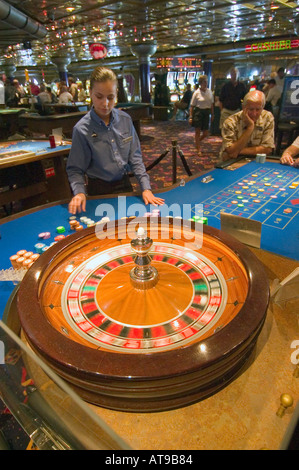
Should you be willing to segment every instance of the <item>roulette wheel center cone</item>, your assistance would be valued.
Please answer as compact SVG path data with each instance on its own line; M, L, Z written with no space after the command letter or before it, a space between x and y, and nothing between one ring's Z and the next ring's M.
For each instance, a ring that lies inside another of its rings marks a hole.
M119 267L109 273L103 278L98 287L96 294L96 298L99 309L106 315L113 320L126 325L142 326L146 326L162 324L178 317L185 311L192 300L193 296L193 286L188 276L177 268L166 263L156 262L155 264L158 275L154 286L146 289L139 289L132 284L130 275L134 267L133 263Z
M102 280L97 290L96 297L99 308L112 319L131 326L145 326L161 324L176 318L187 308L193 297L193 286L187 275L172 265L156 262L154 266L148 253L154 241L147 237L143 229L139 227L137 238L131 241L131 248L136 254L133 268L132 263L125 266L121 266L107 274Z

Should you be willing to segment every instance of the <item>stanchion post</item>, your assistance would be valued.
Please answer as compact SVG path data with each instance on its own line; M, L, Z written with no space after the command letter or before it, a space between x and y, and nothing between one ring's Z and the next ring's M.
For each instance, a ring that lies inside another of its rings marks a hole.
M173 184L175 184L177 180L177 142L178 141L174 140L172 142L172 168L173 176L172 180Z

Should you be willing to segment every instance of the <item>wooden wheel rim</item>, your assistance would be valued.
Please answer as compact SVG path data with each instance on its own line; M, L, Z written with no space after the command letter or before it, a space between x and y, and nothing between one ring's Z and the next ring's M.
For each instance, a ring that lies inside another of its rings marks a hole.
M220 363L229 362L232 357L235 371L235 358L243 351L245 355L255 342L265 319L269 298L268 282L261 263L246 247L228 235L210 227L204 226L204 234L212 237L224 244L240 259L246 270L249 282L246 301L236 317L214 334L204 339L204 348L198 347L203 341L195 342L174 351L168 350L151 354L131 354L127 352L117 354L90 348L74 342L61 334L49 323L42 311L39 301L39 280L42 274L55 258L62 255L65 247L79 243L94 232L94 227L74 234L48 250L40 257L21 283L18 295L18 309L22 326L31 346L39 354L63 376L83 388L85 382L98 384L102 388L103 381L111 384L107 394L125 396L124 389L132 387L137 397L140 389L144 393L145 388L150 389L150 384L157 381L172 383L175 377L186 377L201 374L214 368L220 368ZM99 373L99 361L102 367ZM139 407L137 398L135 407ZM193 221L190 228L194 229Z

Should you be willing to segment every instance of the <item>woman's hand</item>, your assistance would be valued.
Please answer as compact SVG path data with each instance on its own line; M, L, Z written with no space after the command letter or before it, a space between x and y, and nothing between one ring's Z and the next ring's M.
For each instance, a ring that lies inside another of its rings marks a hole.
M79 193L73 197L69 204L68 209L71 214L75 214L78 212L85 212L86 208L86 195L83 193Z
M157 197L153 194L151 190L144 190L142 193L142 197L144 201L145 204L151 204L155 206L159 205L163 205L165 200L161 198Z

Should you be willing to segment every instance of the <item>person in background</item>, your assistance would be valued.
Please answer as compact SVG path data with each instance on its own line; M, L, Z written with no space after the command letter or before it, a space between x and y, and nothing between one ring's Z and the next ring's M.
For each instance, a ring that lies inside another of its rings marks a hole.
M277 75L275 78L275 82L276 80L277 87L281 94L282 94L284 86L285 76L285 69L282 67L280 67L277 71Z
M214 116L214 98L213 94L210 89L207 88L208 80L206 75L200 76L198 81L199 87L194 93L191 100L190 109L189 123L195 128L195 144L198 156L202 156L201 149L200 150L201 141L207 137L209 133L210 119L210 115L212 120Z
M46 103L51 103L51 99L49 94L47 90L47 88L45 84L41 84L40 88L40 92L37 96L37 101L41 106Z
M72 101L77 102L78 100L78 89L77 85L72 77L69 77L68 80L69 84L69 88L68 90L69 92L72 96Z
M57 103L58 101L57 97L53 90L52 90L51 86L46 86L46 91L48 92L50 99L50 103Z
M188 83L186 87L186 90L181 100L175 102L174 105L174 110L172 118L174 120L176 116L178 110L187 110L189 107L193 92L192 92L191 88L191 84Z
M269 103L271 103L272 107L275 107L277 105L278 101L281 96L281 92L278 87L276 83L275 79L272 79L268 80L268 85L266 93L265 91L266 100L266 104Z
M51 100L45 84L41 84L40 87L40 93L36 96L36 100L35 107L39 114L44 115L50 114L51 110L50 107L44 105L48 104L46 103L50 104Z
M230 71L230 78L229 82L225 83L222 88L220 92L219 98L220 110L221 110L219 126L221 130L224 120L228 117L240 111L242 105L242 101L246 93L246 88L244 84L239 81L239 73L237 68L232 67Z
M18 106L20 99L20 98L15 86L13 86L12 81L9 77L5 81L5 86L4 90L5 96L5 105L12 108Z
M61 86L60 88L60 92L58 100L58 104L68 104L73 102L73 97L68 91L68 90L67 86Z
M170 103L170 90L166 82L166 76L164 77L163 75L156 80L156 84L154 90L154 105L157 106L163 106L168 107Z
M40 91L40 87L36 84L32 82L30 82L30 87L31 95L36 96L38 95Z
M24 97L25 97L26 94L24 88L19 82L17 79L13 79L13 81L12 83L15 88L18 95L20 99Z
M83 84L80 82L79 81L77 85L78 89L78 101L80 102L84 102L86 100L87 96L85 91L83 87Z
M285 165L288 165L299 168L299 158L295 159L295 158L299 153L299 135L294 141L283 153L280 159L280 162Z
M68 87L66 81L62 80L60 80L57 84L57 98L58 100L59 96L61 93L62 87L64 90L66 86L67 90L68 90Z
M274 119L273 114L268 111L264 110L265 102L265 94L257 89L246 94L244 98L242 111L231 116L224 121L222 129L222 136L223 140L220 155L220 160L226 160L236 158L240 155L254 156L262 153L267 155L271 154L274 148Z
M69 205L69 212L73 214L86 210L86 193L90 195L117 194L133 191L128 175L129 171L133 172L141 188L144 204L162 205L164 200L155 196L152 192L149 177L146 171L142 158L140 143L131 118L127 113L115 107L117 96L117 78L113 71L104 67L98 67L91 73L90 86L90 95L92 103L92 109L74 126L72 138L72 145L68 159L66 169L73 195Z
M269 111L274 115L275 119L277 119L279 111L279 101L281 97L281 93L276 83L275 79L272 79L268 80L268 85L267 90L265 93L266 101L265 105L265 109Z

